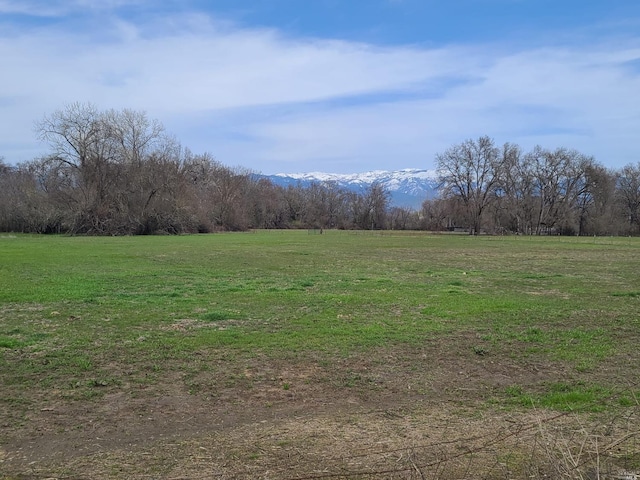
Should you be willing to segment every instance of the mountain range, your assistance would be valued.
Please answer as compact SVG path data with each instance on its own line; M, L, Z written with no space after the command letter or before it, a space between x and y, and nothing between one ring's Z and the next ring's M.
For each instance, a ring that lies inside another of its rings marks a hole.
M363 193L373 184L377 183L383 186L390 194L390 206L418 209L425 200L435 198L438 194L436 173L432 170L410 169L403 169L395 171L385 171L379 170L356 174L338 174L317 172L290 174L261 175L262 178L267 178L274 184L285 187L289 185L307 187L313 183L321 183L330 182L342 188L359 193Z

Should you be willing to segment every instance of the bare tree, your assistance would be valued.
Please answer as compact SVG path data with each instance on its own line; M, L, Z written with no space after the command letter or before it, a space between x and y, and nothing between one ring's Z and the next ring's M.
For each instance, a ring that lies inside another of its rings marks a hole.
M536 218L535 233L569 233L577 228L571 224L572 222L577 196L584 182L584 172L587 165L594 160L574 150L559 148L554 151L543 149L537 145L531 153L527 154L526 161L531 165L533 192L536 204L535 208Z
M51 201L40 180L34 167L38 162L33 162L13 167L0 163L0 230L39 233L55 233L60 231L62 227L59 211Z
M419 213L420 221L420 228L425 230L434 231L446 231L455 226L456 209L455 208L456 198L445 199L441 198L425 200L422 205Z
M369 210L371 229L383 229L387 228L387 211L390 201L390 194L382 184L378 183L374 183L366 189L364 197Z
M303 226L310 228L347 228L348 206L350 197L345 190L338 186L335 182L327 181L323 182L313 182L305 187L301 185L289 186L284 194L284 197L291 220L294 225L299 223Z
M388 223L389 227L394 230L413 230L418 229L418 224L419 216L417 212L412 209L405 207L394 207L389 209L388 216L389 220Z
M387 228L387 211L390 199L390 195L383 185L378 183L374 183L368 187L362 195L355 192L345 192L348 213L352 227L358 229L382 229Z
M511 143L504 143L502 150L502 162L497 198L494 207L494 214L496 218L496 224L500 229L521 234L532 234L534 222L534 192L532 168L527 156L523 155L519 146Z
M329 226L331 214L329 205L328 184L321 182L312 182L304 191L303 196L305 205L303 218L305 226L312 228L326 228Z
M293 227L300 227L302 224L306 206L304 198L304 188L300 185L288 185L287 187L283 192L283 200L286 214L287 224Z
M465 207L467 220L470 234L478 234L481 230L483 214L488 205L495 199L495 191L499 182L502 163L499 150L495 147L493 139L483 135L477 141L469 140L450 148L436 157L437 169L441 192L444 197L456 197L460 199Z
M110 141L114 142L115 160L121 163L131 165L141 165L150 153L166 150L168 146L173 147L173 141L166 134L164 128L158 120L149 120L146 113L127 109L121 111L109 110L101 114L101 120L104 124L105 141Z
M12 191L15 187L16 181L14 170L4 162L4 158L0 156L0 231L9 231L13 230L13 221L16 212L15 209L16 200L14 197L14 192Z
M70 218L73 232L102 234L148 232L157 224L171 223L168 217L176 217L172 212L175 208L163 193L167 192L180 163L179 145L164 133L163 127L157 121L149 121L145 113L130 110L101 112L94 105L75 103L44 117L36 126L39 137L50 144L52 152L46 159L47 185L51 192L55 191L57 199L65 202Z
M625 220L628 226L629 233L636 234L640 233L640 161L636 164L629 164L623 167L618 176L617 182L618 186L617 191L618 202Z
M583 177L576 198L576 203L578 218L578 235L605 234L613 234L617 229L614 219L615 175L607 169L588 158L583 167Z
M230 230L244 230L250 227L250 208L248 194L251 182L250 173L242 169L232 169L218 164L218 168L214 169L213 174L213 178L210 192L213 202L213 215L215 222L220 228Z
M270 181L266 179L262 179L256 180L250 177L252 181L250 182L249 194L251 217L250 222L251 228L283 229L289 228L289 212L287 203L285 200L285 189L280 186L275 185Z
M100 113L94 105L75 103L48 116L36 125L40 139L48 142L52 150L47 160L52 172L68 179L72 186L75 226L75 230L99 233L104 227L109 194L113 191L112 184L113 176L109 169L109 164L113 156L112 145L104 140L108 135Z

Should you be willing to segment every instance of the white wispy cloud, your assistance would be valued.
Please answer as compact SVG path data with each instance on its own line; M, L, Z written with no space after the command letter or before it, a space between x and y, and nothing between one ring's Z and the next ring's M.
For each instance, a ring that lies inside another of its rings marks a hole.
M0 32L0 55L5 73L0 78L0 156L23 162L44 148L34 143L33 122L72 101L90 101L102 108L136 108L164 122L184 144L197 151L208 150L226 164L238 164L266 172L311 170L360 171L376 168L431 167L435 153L463 139L488 133L499 141L516 141L526 147L538 143L551 147L565 144L619 165L633 161L638 150L634 139L640 127L640 67L640 38L597 38L588 43L528 48L524 46L507 47L495 44L441 46L437 48L414 46L383 46L328 39L290 38L273 29L241 28L226 20L195 12L152 17L146 22L128 20L112 9L107 13L87 18L83 28L66 29L57 22L22 26ZM0 12L18 8L19 2L0 1ZM77 1L76 6L92 9L98 2ZM64 16L61 2L50 10ZM26 12L37 5L25 3Z

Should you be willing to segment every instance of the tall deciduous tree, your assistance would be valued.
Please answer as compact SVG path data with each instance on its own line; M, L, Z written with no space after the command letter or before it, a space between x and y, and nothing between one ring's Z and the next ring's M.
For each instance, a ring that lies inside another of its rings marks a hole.
M94 105L75 103L46 117L36 125L39 137L50 144L52 152L43 162L47 184L56 197L63 199L72 219L72 231L82 233L110 234L117 233L149 233L157 227L162 229L176 219L176 210L168 195L163 195L173 188L180 161L180 147L174 140L167 136L159 122L148 120L146 113L129 110L100 112Z
M387 228L387 211L390 200L390 194L381 183L374 183L368 187L365 193L365 200L369 208L371 227L373 229L382 229Z
M584 174L586 166L593 162L593 159L573 150L561 148L552 151L536 146L533 151L526 155L526 159L531 169L536 221L535 234L547 233L552 231L568 233L574 228L572 220L577 198L581 189L585 183Z
M498 149L491 138L484 136L476 140L468 140L451 148L436 156L437 169L441 191L444 197L455 197L460 199L464 206L470 233L477 234L481 231L483 215L487 207L495 198L496 189L499 183L501 169L503 162Z
M617 193L619 204L629 229L629 233L635 234L640 233L640 161L636 164L629 164L623 167L619 174L617 182L618 186Z
M617 228L613 219L615 191L615 176L608 170L589 158L583 165L583 177L580 183L576 199L576 203L578 230L578 235L605 234L613 234Z
M534 206L534 198L531 165L527 162L527 158L522 152L519 146L511 143L504 143L501 154L503 163L501 167L497 201L496 206L496 223L504 230L521 234L531 234L533 230Z

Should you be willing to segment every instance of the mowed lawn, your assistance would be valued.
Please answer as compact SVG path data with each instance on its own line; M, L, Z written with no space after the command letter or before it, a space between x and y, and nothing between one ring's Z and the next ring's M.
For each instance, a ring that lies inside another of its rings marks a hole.
M244 401L267 384L286 395L307 388L305 402L312 402L314 395L356 398L374 404L376 398L414 403L422 400L496 411L523 412L539 409L583 414L591 418L637 406L640 395L640 238L497 237L399 232L309 232L302 230L182 236L90 237L0 235L0 445L16 470L21 462L10 456L13 446L39 429L49 431L43 412L96 408L116 394L149 401L166 389L197 399L217 399L217 403ZM252 396L251 406L269 409L278 398ZM59 435L73 429L71 424L59 424Z

